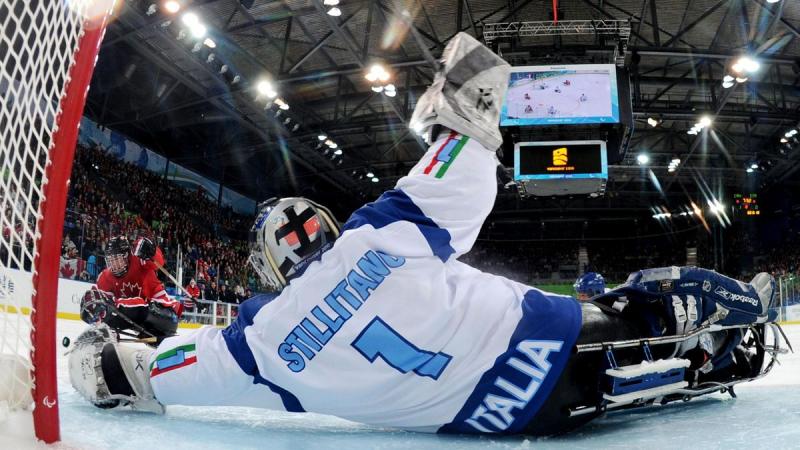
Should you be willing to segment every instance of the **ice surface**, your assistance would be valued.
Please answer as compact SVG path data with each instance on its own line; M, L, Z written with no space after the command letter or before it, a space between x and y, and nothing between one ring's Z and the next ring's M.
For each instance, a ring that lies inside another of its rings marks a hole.
M555 438L445 436L406 432L357 424L329 416L283 413L246 408L169 407L165 417L127 411L102 411L84 402L69 385L65 356L59 359L59 377L62 441L56 448L73 449L120 449L141 450L149 448L188 449L407 449L535 449L676 448L789 448L800 448L800 353L785 355L778 366L764 379L737 387L738 398L716 394L692 401L643 410L611 413L573 434ZM29 436L30 414L17 414L0 427L0 449L53 448L35 443ZM67 336L73 338L84 328L82 323L60 319L58 339ZM791 341L800 349L800 325L789 325L784 328Z

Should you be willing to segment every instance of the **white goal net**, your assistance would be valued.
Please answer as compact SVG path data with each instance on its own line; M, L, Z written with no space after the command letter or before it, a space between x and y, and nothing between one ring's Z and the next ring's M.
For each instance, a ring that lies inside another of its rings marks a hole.
M2 166L0 177L0 333L0 409L32 409L37 437L48 442L58 440L59 434L55 363L55 320L57 301L57 278L67 186L83 105L105 25L105 16L114 2L110 0L0 0L0 159Z

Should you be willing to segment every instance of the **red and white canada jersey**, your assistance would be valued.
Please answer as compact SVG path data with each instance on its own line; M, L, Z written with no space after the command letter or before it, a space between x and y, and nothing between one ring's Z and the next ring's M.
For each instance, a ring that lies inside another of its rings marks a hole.
M156 275L154 264L150 261L144 261L130 254L128 271L122 276L117 277L107 268L102 271L96 282L97 289L112 293L115 298L117 306L133 307L138 306L145 306L151 301L156 301L164 306L174 308L180 315L179 307L180 303L169 298L162 284Z

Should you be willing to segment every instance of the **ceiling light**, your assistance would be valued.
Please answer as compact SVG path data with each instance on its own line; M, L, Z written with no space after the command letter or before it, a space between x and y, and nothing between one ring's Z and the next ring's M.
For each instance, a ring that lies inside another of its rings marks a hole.
M730 88L734 86L734 81L732 80L730 81L723 81L722 86L722 87L726 89Z
M787 140L784 136L784 138L781 138L780 141L782 143L788 143L788 138Z
M366 175L368 178L372 178L374 177L374 173L370 171L371 172L367 172Z
M730 75L725 75L723 78L723 82L730 82L734 81L734 77Z
M336 150L335 150L334 154L337 155L341 155L343 153L342 149L338 149Z
M759 70L761 64L749 57L743 56L738 60L734 66L739 66L740 70L737 70L737 72L746 71L744 72L753 73Z
M645 165L649 163L650 159L648 155L643 153L637 155L637 160L638 164L643 165Z
M263 80L257 83L256 87L259 94L264 95L270 98L274 98L277 95L272 85L269 81Z
M652 127L657 127L659 123L658 120L652 117L650 117L647 119L647 123Z
M371 181L374 183L380 182L378 181L380 180L376 177L372 177Z
M190 26L190 31L195 38L199 39L205 36L207 29L203 24L199 23Z
M677 164L675 165L680 164L681 160L680 159L676 157L671 160L671 163L675 164Z
M757 163L752 163L750 167L750 168L755 169L757 169L759 167Z
M386 96L391 97L395 97L397 93L393 90L387 90L384 92Z
M383 91L383 86L372 86L372 91L379 93Z
M323 3L324 5L329 6L336 6L341 2L338 0L324 0Z
M179 11L181 6L179 2L174 0L169 0L164 3L164 9L169 13L175 13Z
M743 83L747 81L748 81L748 77L737 77L735 81L738 83Z
M190 27L193 25L198 24L200 23L199 18L196 14L189 12L183 15L181 19L184 24Z
M327 14L334 17L338 17L341 16L341 11L338 7L334 7L329 10L328 10Z
M327 139L327 135L323 134L319 134L317 137L319 141L325 141Z
M754 169L752 168L747 168L746 171L748 173L753 173L754 171Z
M210 48L216 48L216 43L210 38L206 38L203 42L203 44Z
M702 116L699 123L704 127L707 127L711 125L712 123L712 119L708 116Z

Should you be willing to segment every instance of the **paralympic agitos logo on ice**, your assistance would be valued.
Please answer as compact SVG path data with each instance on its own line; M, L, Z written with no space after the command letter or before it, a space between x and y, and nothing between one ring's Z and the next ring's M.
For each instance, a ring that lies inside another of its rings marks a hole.
M714 293L727 300L733 301L737 301L751 304L756 307L759 305L759 301L757 299L747 296L739 294L735 294L730 292L721 286L718 286L714 291Z

